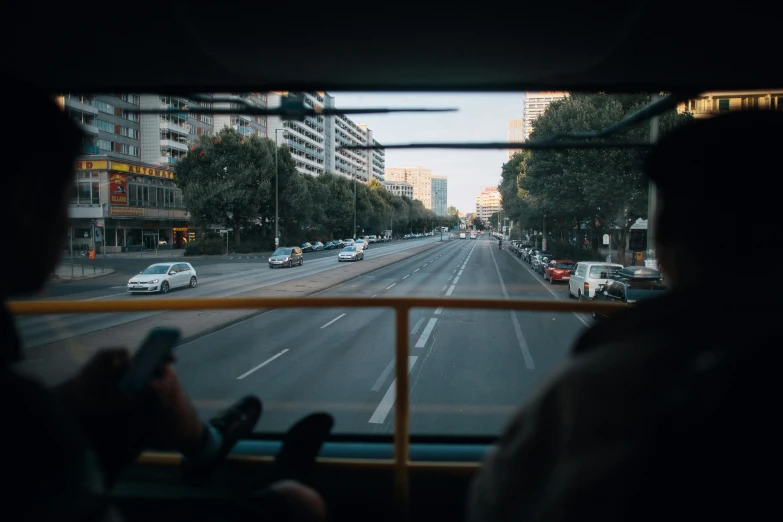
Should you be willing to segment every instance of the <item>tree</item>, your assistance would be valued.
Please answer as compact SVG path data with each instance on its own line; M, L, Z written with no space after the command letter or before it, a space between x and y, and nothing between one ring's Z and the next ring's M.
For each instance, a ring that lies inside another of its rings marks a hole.
M274 173L274 143L269 139L245 136L237 131L226 127L214 136L201 136L191 147L190 153L176 164L175 171L176 184L183 190L183 201L186 208L196 221L202 225L217 224L233 228L235 244L239 244L241 227L251 225L259 218L259 203L269 201Z
M597 254L599 230L618 227L619 231L617 244L618 254L622 261L625 255L625 244L630 228L638 218L647 217L647 182L640 169L645 153L638 149L594 149L542 150L532 150L524 161L524 175L520 180L520 187L528 192L537 212L546 216L548 226L569 227L584 222L588 223L593 235L593 252ZM592 131L606 128L651 102L648 94L598 94L573 94L569 97L552 103L535 122L531 140L538 140L558 133ZM612 140L649 141L649 123L631 126L614 136ZM661 116L660 130L663 134L689 117L684 115L679 116L673 110Z
M458 219L459 215L459 211L456 207L452 205L447 208L447 215L457 217Z
M367 184L368 189L379 190L385 190L382 183L381 182L375 178L371 178Z

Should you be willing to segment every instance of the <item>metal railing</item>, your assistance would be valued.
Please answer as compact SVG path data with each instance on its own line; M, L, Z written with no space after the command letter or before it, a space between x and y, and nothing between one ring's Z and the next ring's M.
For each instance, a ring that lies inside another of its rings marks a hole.
M529 311L573 312L588 312L592 311L609 312L624 309L622 305L591 302L580 302L528 300L442 298L375 298L316 297L296 298L214 298L174 299L162 301L17 301L8 303L7 307L11 313L19 315L158 311L179 311L245 309L303 308L392 308L395 313L395 356L396 394L394 406L394 462L377 461L377 464L393 466L395 498L400 520L407 520L409 510L409 471L422 463L410 462L409 441L409 380L408 375L409 333L409 311L415 308L441 308ZM177 458L151 454L149 462L177 463ZM356 459L344 459L352 463Z

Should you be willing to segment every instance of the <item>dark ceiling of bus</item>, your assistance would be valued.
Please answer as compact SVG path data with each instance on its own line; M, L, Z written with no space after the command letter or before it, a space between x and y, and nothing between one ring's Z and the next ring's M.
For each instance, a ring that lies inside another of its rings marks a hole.
M419 3L417 7L396 3L329 4L242 2L193 3L182 0L169 3L135 2L81 2L58 4L53 10L32 2L15 4L12 12L6 12L4 75L60 92L133 90L139 92L178 92L196 85L201 92L244 90L382 90L405 89L434 90L534 90L550 88L623 90L658 88L666 90L753 88L778 88L783 85L776 38L780 8L761 4L748 11L739 6L682 2L674 4L609 0L602 2L518 2L494 6L484 3Z

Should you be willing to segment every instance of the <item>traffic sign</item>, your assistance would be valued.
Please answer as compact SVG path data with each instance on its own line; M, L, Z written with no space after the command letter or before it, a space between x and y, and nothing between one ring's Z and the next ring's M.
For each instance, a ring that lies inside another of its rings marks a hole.
M605 245L609 245L610 243L610 238L609 234L604 234L603 237L603 244Z

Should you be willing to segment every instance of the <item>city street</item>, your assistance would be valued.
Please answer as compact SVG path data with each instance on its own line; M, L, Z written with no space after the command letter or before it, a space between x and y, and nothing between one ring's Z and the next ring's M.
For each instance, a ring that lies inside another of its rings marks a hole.
M177 371L205 420L246 393L261 396L266 408L257 429L264 432L282 432L307 413L326 410L336 417L335 433L393 433L394 379L394 318L390 309L277 309L237 321L177 346ZM410 315L410 361L411 433L441 435L497 435L512 413L548 372L565 358L574 340L591 320L572 313L490 311L437 309L414 309ZM438 244L439 236L372 246L366 253L367 261L402 252L398 261L319 292L319 296L460 297L515 299L567 299L567 285L550 285L486 234L475 240L451 240ZM127 296L123 288L103 287L70 296L77 299L162 299L188 297L225 297L284 282L298 287L318 273L322 276L365 265L361 262L337 265L334 252L307 254L302 268L271 270L264 264L219 262L209 264L192 261L199 272L200 286L160 296ZM102 340L115 338L114 332L128 327L140 334L152 326L153 317L167 312L20 317L19 322L32 369L61 366L78 340L100 334ZM125 260L145 267L148 260ZM414 248L430 243L434 247L424 251Z
M393 433L394 390L394 312L380 309L344 309L304 310L287 309L273 311L178 347L178 372L205 419L244 394L256 394L264 400L266 410L257 429L264 431L281 432L301 417L313 411L328 411L336 417L335 433ZM415 309L410 316L411 431L415 434L497 435L516 407L531 393L535 385L567 355L569 348L585 324L573 314L443 309ZM505 250L499 252L493 239L455 241L433 254L424 253L323 293L332 296L440 296L527 299L554 299L561 287L554 286L555 295Z

